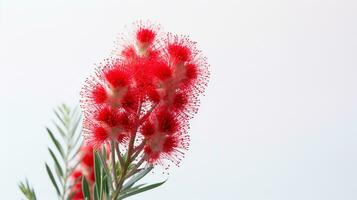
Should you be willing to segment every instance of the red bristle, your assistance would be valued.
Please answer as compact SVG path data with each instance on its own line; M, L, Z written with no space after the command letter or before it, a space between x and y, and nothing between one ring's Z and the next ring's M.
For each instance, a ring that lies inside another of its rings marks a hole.
M154 76L161 80L166 80L172 76L172 72L169 66L166 64L162 62L155 62L151 64L151 70Z
M165 140L163 146L163 152L166 153L170 153L177 147L178 143L177 138L174 136L168 136Z
M154 87L148 87L147 90L147 94L149 99L155 103L158 103L159 102L161 98L159 93L158 92Z
M138 98L137 100L136 96L133 91L128 91L124 97L123 97L121 101L121 105L122 105L124 109L135 110L137 108L138 102Z
M111 86L115 88L119 87L123 87L128 85L129 78L127 73L122 69L118 68L113 68L115 69L111 69L106 72L105 73L105 77L108 82Z
M128 46L124 48L121 52L121 54L124 58L129 59L135 59L137 56L137 54L134 47L132 46Z
M166 110L161 110L163 111L158 112L156 116L158 123L158 127L159 131L170 134L176 131L178 127L178 124L172 113Z
M138 42L146 44L150 44L154 41L156 34L153 30L146 28L141 28L137 31L136 36L136 40L137 38Z
M97 116L97 120L105 123L109 126L112 127L116 126L120 123L119 121L119 117L116 111L115 111L109 107L104 107L98 112Z
M83 164L87 166L93 166L94 162L93 152L92 152L85 154L82 159Z
M177 110L182 110L188 102L187 96L182 92L179 92L174 95L172 104L176 111Z
M150 163L155 163L160 157L160 152L154 151L152 150L150 146L146 146L144 149L145 155L147 156L149 164Z
M191 57L191 52L189 48L183 45L179 44L169 44L168 48L168 52L172 59L176 62L184 62L188 61Z
M93 139L94 139L96 143L101 144L102 144L109 138L109 134L108 134L107 130L100 126L96 127L95 128L93 131Z
M70 176L70 178L73 180L75 180L81 176L82 176L82 172L78 170L74 171Z
M189 80L193 80L197 78L198 74L198 70L196 65L194 64L187 64L186 67L186 78Z
M107 99L107 92L106 92L104 87L100 85L98 85L93 89L92 94L92 96L95 103L100 104L104 103Z
M155 127L151 122L147 122L142 126L141 130L141 134L145 137L149 137L152 136L155 132Z

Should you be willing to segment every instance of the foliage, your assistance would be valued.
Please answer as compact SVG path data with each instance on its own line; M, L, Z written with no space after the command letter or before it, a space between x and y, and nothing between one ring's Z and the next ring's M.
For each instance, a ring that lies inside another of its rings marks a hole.
M81 136L81 131L80 126L81 116L78 108L72 109L68 106L63 104L53 111L57 119L53 121L55 131L47 127L46 130L52 143L52 147L47 147L53 163L52 167L46 163L45 168L51 182L56 193L58 199L64 200L71 199L77 199L73 195L72 191L74 186L79 182L81 186L80 190L83 194L84 199L104 200L121 199L155 188L163 184L166 181L155 184L135 184L154 168L150 166L144 168L140 168L133 162L128 162L128 170L134 170L125 179L125 183L120 191L114 188L115 183L113 179L118 179L122 173L122 169L119 163L115 163L115 168L109 166L112 161L106 157L110 154L104 146L100 151L91 150L94 158L94 170L95 180L92 185L84 175L76 179L71 179L71 175L77 170L80 170L79 166L83 158L80 155L83 150L81 146L83 147ZM35 192L26 179L26 181L19 184L19 188L27 200L37 200ZM125 160L125 156L121 156L121 159ZM114 170L116 175L110 173Z

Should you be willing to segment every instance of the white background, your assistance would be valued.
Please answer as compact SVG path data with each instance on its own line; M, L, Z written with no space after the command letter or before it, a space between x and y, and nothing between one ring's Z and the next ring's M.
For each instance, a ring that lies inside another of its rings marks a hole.
M60 103L65 102L76 105L79 99L79 91L86 77L93 73L94 65L110 54L117 36L126 26L139 19L149 19L162 24L165 30L190 35L198 44L208 58L212 76L199 113L192 122L191 134L192 140L190 150L179 168L171 167L168 182L162 187L131 199L182 200L318 200L357 200L357 2L353 0L301 0L297 1L277 0L266 1L262 0L211 1L123 0L110 1L78 0L64 1L42 0L0 0L0 199L20 199L21 195L17 188L17 183L27 177L36 189L40 200L55 199L55 193L44 170L44 161L50 161L46 147L51 143L45 132L44 126L50 124L52 116L52 108ZM166 175L152 174L147 181L166 179Z

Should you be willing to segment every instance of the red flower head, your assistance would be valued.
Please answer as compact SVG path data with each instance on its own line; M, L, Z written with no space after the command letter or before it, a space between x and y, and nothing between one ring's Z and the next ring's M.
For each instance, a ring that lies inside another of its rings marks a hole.
M79 157L80 162L79 164L75 169L70 176L70 179L73 185L70 192L69 196L70 196L72 200L84 200L84 197L82 193L82 177L84 176L91 187L90 187L91 189L94 184L95 179L94 176L94 166L93 149L91 146L87 146L85 145L80 148Z
M153 30L149 28L146 28L140 27L138 31L136 33L136 38L139 44L144 45L150 45L154 41L156 34L157 33Z
M135 24L135 30L131 36L125 37L130 39L122 42L121 46L116 47L115 54L100 65L94 75L87 79L82 91L81 107L84 114L84 121L83 128L86 141L96 147L103 145L114 140L124 147L129 147L128 143L135 141L131 145L135 146L142 142L144 157L149 163L162 163L166 158L178 164L188 146L189 139L187 132L189 119L196 113L199 103L198 97L206 88L209 76L208 65L205 59L192 41L187 37L161 33L159 26L141 22Z
M183 156L182 152L188 148L188 144L189 138L186 132L187 127L184 123L177 121L180 119L172 112L170 112L167 108L163 107L157 110L144 124L141 129L141 133L144 137L146 141L144 151L147 157L149 163L153 163L160 162L164 159L169 159L177 165Z

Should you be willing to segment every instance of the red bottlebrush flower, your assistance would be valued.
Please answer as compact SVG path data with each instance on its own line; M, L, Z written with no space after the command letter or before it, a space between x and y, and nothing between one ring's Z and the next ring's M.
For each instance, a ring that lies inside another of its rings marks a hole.
M123 97L120 102L123 108L127 110L135 110L137 108L138 104L138 100L137 95L133 92L135 91L128 91Z
M138 143L143 143L145 155L149 163L160 163L167 158L177 164L182 157L184 152L187 148L189 139L187 133L189 119L196 113L199 103L199 95L204 92L209 78L208 65L205 58L188 37L169 34L165 37L158 27L147 23L138 22L131 36L121 38L130 38L120 45L113 56L98 67L95 74L88 79L81 93L82 95L81 105L85 118L83 126L86 141L96 147L106 144L111 140L117 141L123 147L128 147L129 141L134 141L134 149ZM136 138L131 138L137 135L135 130L141 134Z
M157 132L153 135L147 139L147 142L144 151L145 154L149 163L161 163L163 159L167 159L173 162L177 165L178 165L183 155L181 150L186 150L188 146L187 145L187 138L183 137L182 136L178 134L172 135L168 135L162 134Z
M141 28L137 31L136 36L136 38L139 43L144 44L151 44L154 40L156 35L155 31L147 28Z
M196 65L194 64L189 63L189 64L184 65L184 72L185 70L184 76L182 80L182 84L184 84L184 87L190 87L192 83L193 85L194 83L194 81L197 80L198 76L198 70Z
M150 122L146 122L143 126L142 125L141 132L144 137L148 137L152 136L155 132L156 130L154 125Z
M146 157L147 155L148 162L153 163L154 163L160 159L160 153L162 152L153 150L151 146L147 145L148 146L145 146L144 150Z
M130 60L134 59L138 57L137 53L134 47L132 46L126 46L121 52L121 56L122 56L126 59Z
M147 93L148 99L155 103L156 104L160 101L161 97L158 91L154 86L151 86L147 88Z
M172 104L175 110L181 110L187 105L188 101L187 97L183 92L179 92L174 95Z
M80 171L74 171L70 176L71 179L74 180L75 180L81 177L82 176L82 172Z
M94 165L94 164L93 147L91 146L82 146L80 150L80 153L82 157L81 161L82 165L85 165L87 167L93 167Z
M166 137L164 142L163 145L163 151L164 153L168 153L168 154L172 152L177 147L179 142L177 140L178 138L174 136L170 136Z
M190 60L191 56L191 52L189 48L183 45L179 44L169 44L168 47L168 52L175 64L182 62L186 62L186 61Z
M177 121L176 120L173 115L173 114L166 110L160 110L156 115L157 120L158 124L158 130L165 133L170 134L176 131L177 131L178 125Z
M162 62L154 62L156 63L152 63L150 67L151 68L150 71L152 72L153 76L157 77L159 80L164 81L172 77L172 72L169 66Z
M75 184L70 192L71 200L84 200L84 197L82 191L82 185L80 181Z
M197 75L198 73L197 66L193 64L187 64L186 67L186 78L190 80L196 79L198 75Z
M93 166L94 162L94 158L92 154L93 153L84 155L82 159L83 163L84 164L88 166Z
M93 139L95 143L92 145L98 146L94 144L104 144L109 137L109 135L108 131L104 128L100 126L97 127L95 127L95 129L93 131L93 136L92 140Z
M128 82L128 74L123 70L119 68L113 68L115 69L111 69L106 72L105 73L105 77L109 84L114 88L127 86Z
M114 110L109 107L103 107L99 112L97 116L97 120L101 122L103 122L110 127L114 127L119 125L122 119L122 116L118 116L120 115Z
M107 94L104 87L100 85L99 85L95 86L95 87L92 92L93 98L93 99L96 103L100 104L104 103L107 99Z

